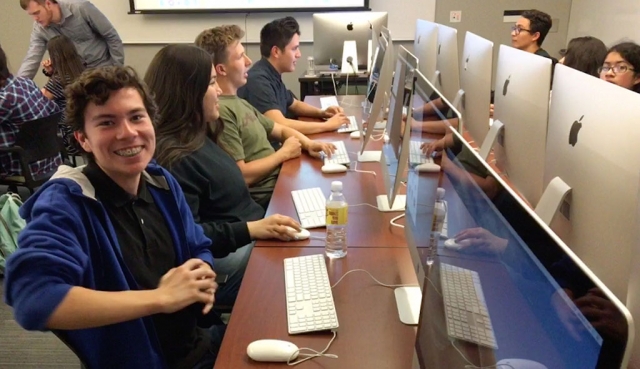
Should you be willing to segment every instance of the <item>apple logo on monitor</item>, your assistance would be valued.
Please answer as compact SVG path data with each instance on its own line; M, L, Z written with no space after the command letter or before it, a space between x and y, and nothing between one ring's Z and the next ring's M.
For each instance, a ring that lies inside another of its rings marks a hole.
M417 40L417 44L420 44L421 40L421 35L419 35Z
M506 95L508 91L508 86L510 82L511 75L509 75L507 79L505 81L503 87L503 93L502 91L503 96L507 96Z
M470 56L468 56L465 61L464 69L465 71L467 70Z
M576 145L578 140L578 134L581 128L582 128L582 124L581 122L584 117L584 116L585 115L581 116L579 120L573 122L573 123L570 130L569 137L569 143L572 147Z
M439 43L438 48L437 54L440 55L441 51L441 43L440 45Z
M353 24L351 21L348 25L347 23L347 27L346 25L348 31L352 31L353 29Z

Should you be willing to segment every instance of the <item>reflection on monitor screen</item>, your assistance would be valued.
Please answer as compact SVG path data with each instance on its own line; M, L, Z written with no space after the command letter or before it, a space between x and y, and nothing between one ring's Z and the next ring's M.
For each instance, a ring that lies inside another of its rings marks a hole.
M457 108L456 97L460 88L458 43L457 36L457 29L438 24L438 40L437 51L436 80L431 81L442 94L445 97Z

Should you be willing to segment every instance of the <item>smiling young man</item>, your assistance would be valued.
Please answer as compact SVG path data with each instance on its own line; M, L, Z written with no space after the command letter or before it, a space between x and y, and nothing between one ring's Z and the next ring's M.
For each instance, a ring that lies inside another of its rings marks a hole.
M17 74L22 77L33 78L38 70L42 58L45 53L48 40L61 34L72 40L87 66L91 68L99 66L114 65L122 65L124 61L124 52L122 42L116 30L106 17L89 1L81 0L20 0L20 5L34 20L28 51ZM47 65L48 60L42 64Z
M54 177L39 189L21 208L21 214L28 222L19 237L19 250L9 257L6 264L5 299L13 308L17 322L28 330L53 330L66 341L89 368L209 368L213 366L223 330L213 328L208 331L195 326L198 316L208 313L213 305L216 286L209 240L205 237L201 227L195 223L178 184L166 170L151 162L155 149L154 119L157 109L146 87L130 67L103 67L84 72L67 90L67 119L80 146L88 154L88 165L82 168L60 167Z
M236 25L227 25L205 30L195 39L195 44L208 52L212 55L217 76L217 82L223 92L220 98L220 118L223 122L223 128L219 139L222 147L234 159L241 170L245 181L249 187L268 190L274 188L281 163L299 156L302 148L312 156L319 157L321 151L329 155L335 150L332 144L311 140L301 133L283 124L275 122L259 112L245 100L237 96L238 89L247 83L247 69L252 64L241 42L245 32ZM253 199L265 208L271 196L267 193L252 194ZM276 152L269 142L269 138L282 143L282 147Z
M239 89L237 95L246 100L261 113L276 122L294 129L304 134L310 134L337 130L341 125L350 123L341 108L333 106L325 110L319 109L297 99L291 91L287 89L282 79L282 73L294 72L297 61L301 56L299 48L300 44L300 32L298 22L292 17L286 17L269 22L262 28L260 36L260 50L262 58L248 71L247 83ZM328 119L323 122L304 122L295 119L298 117L306 117Z
M550 55L541 47L552 26L552 20L549 14L533 9L524 12L512 28L511 37L512 47L552 59L554 64L558 61Z

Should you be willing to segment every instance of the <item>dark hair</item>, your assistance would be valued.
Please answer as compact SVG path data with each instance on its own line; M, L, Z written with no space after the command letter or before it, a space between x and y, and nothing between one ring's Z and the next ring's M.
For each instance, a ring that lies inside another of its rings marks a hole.
M534 35L537 31L540 35L537 41L537 45L541 46L548 33L552 26L552 20L549 14L543 12L535 9L531 9L533 10L528 10L522 13L521 17L528 19L530 22L530 34Z
M75 81L68 85L65 90L66 96L66 124L70 126L73 131L84 132L85 125L84 116L87 106L91 103L98 105L104 105L110 97L112 92L118 91L125 88L133 88L137 90L141 97L149 118L152 122L156 119L157 107L147 87L139 77L134 69L130 67L120 66L105 66L84 71ZM80 152L86 153L78 142L74 140L74 144Z
M196 38L195 45L205 50L212 56L214 65L223 64L227 62L228 58L228 52L227 47L241 40L245 33L238 25L224 25L202 31Z
M155 121L157 146L156 151L156 159L160 165L169 168L172 163L202 147L210 130L209 124L205 120L203 114L203 100L210 83L212 68L212 56L206 51L193 45L173 44L164 47L156 54L150 64L145 76L145 80L154 94L157 102L160 107L159 118ZM211 133L214 137L217 133Z
M282 50L287 46L295 34L300 35L299 25L295 18L288 16L288 17L277 19L265 25L262 29L260 35L260 51L262 56L266 58L270 56L272 48L275 46Z
M0 44L0 87L4 87L5 84L7 79L12 76L8 69L7 57Z
M33 1L41 5L45 5L43 4L47 1L45 0L20 0L20 5L23 10L27 10L25 9L27 8L29 3ZM57 4L57 0L48 0L52 3Z
M607 54L607 50L605 45L600 39L589 36L573 38L568 45L564 57L565 59L563 64L567 66L598 78L599 76L598 69L602 66Z
M75 46L70 39L63 35L56 35L47 42L47 47L53 68L53 76L56 77L62 86L65 86L80 76L85 69L84 63Z
M623 42L617 44L613 46L607 51L607 55L613 52L619 53L626 62L631 65L634 70L634 76L637 78L640 74L640 45L633 42ZM640 82L631 89L634 91L640 93Z

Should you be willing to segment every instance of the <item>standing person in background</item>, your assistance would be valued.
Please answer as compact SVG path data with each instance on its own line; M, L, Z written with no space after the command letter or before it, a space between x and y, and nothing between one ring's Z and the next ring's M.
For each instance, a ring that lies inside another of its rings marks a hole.
M107 18L89 1L81 0L20 0L20 6L34 19L34 23L28 51L17 74L19 76L30 78L34 77L45 53L47 42L55 36L64 34L72 41L89 68L107 65L124 65L124 52L122 42L117 32ZM43 61L43 67L47 67L50 61Z

